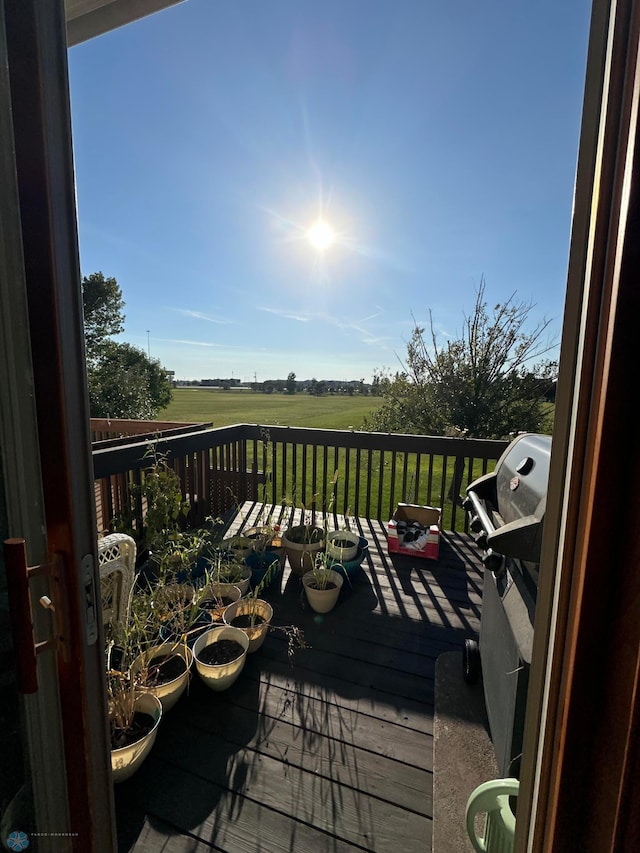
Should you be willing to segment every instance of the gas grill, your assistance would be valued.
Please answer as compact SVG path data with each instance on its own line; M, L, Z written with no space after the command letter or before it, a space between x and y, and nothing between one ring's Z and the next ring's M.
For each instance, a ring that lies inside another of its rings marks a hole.
M469 486L463 505L468 514L470 531L483 551L482 561L485 567L479 644L472 640L465 641L463 658L464 678L469 683L475 682L481 671L488 719L500 774L504 776L518 776L532 647L542 533L544 520L551 448L551 436L522 433L507 447L492 473L482 476Z

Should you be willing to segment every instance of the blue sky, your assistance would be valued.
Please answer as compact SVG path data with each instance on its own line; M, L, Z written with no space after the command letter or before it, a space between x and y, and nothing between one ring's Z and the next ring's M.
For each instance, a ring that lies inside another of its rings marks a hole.
M180 379L226 377L262 381L269 378L370 379L376 369L397 369L415 320L426 322L431 309L440 340L458 336L483 275L490 306L517 294L518 301L533 302L532 324L548 317L557 338L561 330L590 13L589 3L565 0L438 3L423 0L188 0L182 4L70 49L69 62L82 274L100 271L119 280L126 303L124 340L148 350ZM320 218L332 229L334 244L320 251L309 242L308 229Z

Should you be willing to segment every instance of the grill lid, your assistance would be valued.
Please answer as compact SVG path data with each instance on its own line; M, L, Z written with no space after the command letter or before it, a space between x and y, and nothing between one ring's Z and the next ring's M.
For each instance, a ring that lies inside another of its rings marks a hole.
M472 531L479 533L478 541L495 553L535 563L539 562L545 509L551 448L551 436L526 433L517 437L507 448L499 459L494 471L474 481L467 489L467 500L464 505L473 515L470 524Z

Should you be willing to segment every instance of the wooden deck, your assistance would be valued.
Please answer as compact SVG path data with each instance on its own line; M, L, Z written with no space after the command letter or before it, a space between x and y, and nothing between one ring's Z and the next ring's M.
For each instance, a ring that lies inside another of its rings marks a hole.
M442 534L438 562L387 555L385 532L379 523L361 519L357 526L369 542L370 552L352 585L345 584L336 609L320 618L303 601L300 582L286 566L281 587L264 595L274 605L274 625L300 625L311 647L297 652L293 668L288 662L286 641L278 631L270 633L261 649L249 657L240 678L228 691L216 694L204 687L195 673L189 691L163 720L152 754L134 777L116 787L119 850L192 853L211 850L247 853L286 851L375 851L379 853L430 853L432 832L434 673L437 655L460 648L464 638L478 633L483 573L474 541L462 534Z

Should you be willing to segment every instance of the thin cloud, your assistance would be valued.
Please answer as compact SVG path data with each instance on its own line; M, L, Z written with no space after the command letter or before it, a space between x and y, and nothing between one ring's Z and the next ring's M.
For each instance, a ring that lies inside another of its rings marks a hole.
M374 319L380 316L383 312L381 308L378 308L376 312L377 313L372 314L357 321L357 323L364 323Z
M240 347L234 347L224 344L192 340L180 339L154 338L157 341L168 343L191 346L196 346L212 348L235 349Z
M260 307L259 310L279 316L288 319L294 320L300 322L308 322L311 317L300 314L292 314L282 309L276 309L265 307Z
M209 315L201 312L190 310L191 309L174 308L173 310L186 316L207 321L212 323L224 325L228 325L232 323L230 320Z
M370 336L366 336L362 338L362 343L369 345L378 345L387 343L392 340L389 336L380 336L376 337Z

